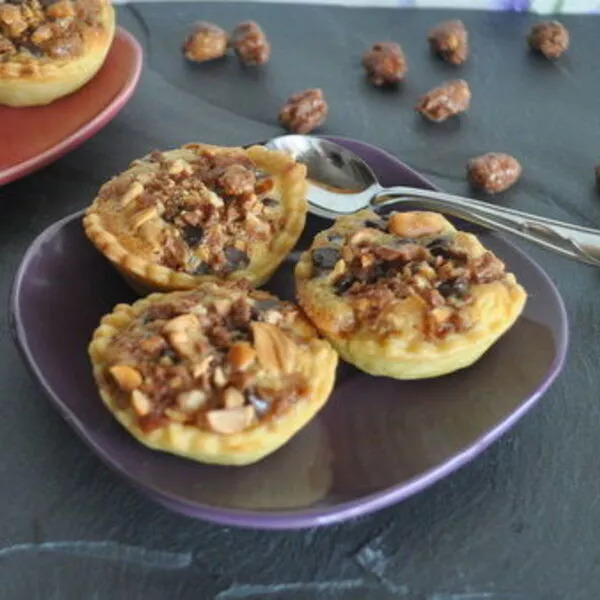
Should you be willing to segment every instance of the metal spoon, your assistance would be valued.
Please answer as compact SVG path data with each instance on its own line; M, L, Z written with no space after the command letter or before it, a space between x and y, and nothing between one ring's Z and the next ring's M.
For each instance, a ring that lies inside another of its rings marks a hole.
M569 258L595 266L600 266L600 230L574 225L463 197L435 191L401 186L386 188L380 185L370 167L358 156L349 150L333 142L316 137L299 135L285 135L273 139L266 143L267 147L286 152L308 167L308 194L309 211L314 214L331 219L366 208L378 209L398 206L404 203L418 204L424 208L452 215L485 227L506 232L527 240Z

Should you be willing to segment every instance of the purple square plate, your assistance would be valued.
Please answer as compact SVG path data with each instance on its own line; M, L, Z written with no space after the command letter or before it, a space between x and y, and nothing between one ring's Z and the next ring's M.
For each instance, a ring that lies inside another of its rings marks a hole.
M300 528L335 523L380 509L413 495L473 459L521 418L551 385L563 365L568 343L567 317L561 297L543 269L500 235L481 232L482 242L502 257L530 293L526 309L516 324L474 367L438 379L406 382L368 376L345 364L340 366L335 392L322 412L285 447L257 464L241 468L208 466L147 449L127 434L102 405L92 379L86 347L99 318L117 303L134 300L134 295L100 254L85 240L79 212L49 227L30 246L17 273L11 303L13 332L28 366L65 419L103 461L161 504L187 515L229 525L274 529ZM385 185L403 184L428 188L432 185L394 157L374 147L356 141L337 139L367 160ZM292 254L267 286L282 297L293 298L292 267L297 254ZM299 248L305 247L314 233L327 223L311 216Z

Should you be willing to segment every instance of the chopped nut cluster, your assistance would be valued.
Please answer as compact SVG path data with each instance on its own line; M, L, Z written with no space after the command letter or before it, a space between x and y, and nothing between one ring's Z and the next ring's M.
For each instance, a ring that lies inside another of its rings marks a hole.
M196 24L193 30L185 40L182 50L185 56L190 60L196 62L203 62L215 59L224 56L227 51L228 43L228 36L226 32L216 25L208 22L201 21Z
M459 79L446 82L440 86L433 89L418 100L416 110L428 119L434 122L441 122L468 109L471 97L471 92L467 82Z
M451 20L443 22L431 29L428 35L428 41L432 51L445 61L451 64L458 65L464 63L467 58L469 50L468 41L468 33L462 21L458 20Z
M552 59L557 59L568 49L569 43L569 32L559 21L545 21L536 24L532 27L527 38L530 47L547 58Z
M232 34L232 45L240 60L245 64L249 66L261 65L265 63L269 60L271 48L270 44L263 31L257 23L253 21L248 21L238 24L235 28Z
M416 296L422 300L426 309L423 325L424 334L430 338L441 338L451 332L463 331L470 326L461 309L472 301L471 286L477 283L486 283L504 278L504 264L489 251L474 259L455 244L452 235L440 235L428 220L420 217L423 213L393 213L388 219L366 220L363 227L346 235L329 234L329 245L320 246L312 250L313 277L327 277L337 294L349 299L361 323L376 321L386 306L399 300Z
M363 56L362 62L369 80L375 86L380 86L394 84L402 80L407 70L406 61L404 54L400 45L393 42L382 42L374 44Z
M284 225L284 215L279 201L269 195L273 187L272 179L256 169L244 153L221 153L203 150L182 158L170 158L168 153L154 152L139 164L152 163L153 169L133 181L129 178L118 178L104 185L99 194L101 199L120 198L120 208L130 215L129 226L148 247L158 262L172 269L193 274L215 274L223 276L246 267L250 264L252 244L258 241L269 241Z
M328 113L328 106L321 89L310 89L292 95L286 102L279 112L279 121L285 128L294 133L307 134L323 123Z
M501 153L487 153L469 161L467 165L467 177L472 186L490 194L501 192L512 186L518 179L522 172L521 164L513 157L507 154Z
M236 433L271 415L276 415L306 394L307 383L296 370L298 349L303 342L291 327L297 316L297 309L263 292L246 292L243 284L228 288L227 293L221 295L218 286L210 284L201 289L179 294L156 303L132 321L128 327L115 336L109 349L109 365L106 376L124 407L131 406L137 415L139 426L147 432L171 422L190 424L224 435Z
M99 27L102 4L100 0L57 0L53 2L34 0L21 0L12 2L0 3L0 62L12 60L38 59L44 57L55 59L61 59L79 56L83 51L85 30Z

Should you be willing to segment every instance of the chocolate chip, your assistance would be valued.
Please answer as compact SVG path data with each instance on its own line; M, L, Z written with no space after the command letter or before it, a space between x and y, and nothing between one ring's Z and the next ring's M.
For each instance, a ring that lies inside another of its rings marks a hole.
M272 309L280 307L280 302L275 299L263 299L261 300L254 300L253 307L258 311L263 312Z
M213 272L211 267L207 263L200 261L193 270L193 274L199 275L210 274Z
M44 55L44 51L40 48L34 44L30 42L25 42L19 45L19 50L24 50L28 51L31 55L39 58ZM15 5L18 2L14 2Z
M332 242L338 242L343 240L345 238L341 234L334 232L327 234L327 239ZM599 179L600 181L600 177L599 175ZM600 188L600 183L599 186Z
M260 300L255 300L251 308L251 319L255 321L261 320L263 314L269 310L279 308L280 306L280 301L273 299L264 299Z
M235 270L241 269L247 267L250 261L247 253L234 247L227 247L224 251L225 256L230 266Z
M181 234L183 239L187 245L193 248L199 245L202 241L204 232L202 228L198 226L188 225L182 229Z
M447 298L452 296L463 299L469 294L469 284L464 278L456 278L441 283L437 288L441 295Z
M262 201L264 206L267 207L275 207L279 205L279 204L278 200L271 198L264 198Z
M259 418L265 415L269 411L270 405L270 401L266 400L251 392L248 392L246 396L249 403L253 406L256 413Z
M161 358L170 360L173 363L179 363L180 359L178 355L172 348L168 347L161 352Z
M448 238L437 238L428 243L427 247L431 254L435 257L440 256L443 258L451 258L453 255L450 249L450 242Z
M368 219L364 221L364 226L369 228L373 228L382 231L387 231L387 226L384 220L378 220Z
M384 262L376 262L373 268L373 274L372 276L375 281L382 278L386 276L388 271L389 265Z
M335 284L335 290L338 295L344 293L350 289L353 284L355 280L351 275L343 275Z
M340 253L338 249L330 247L321 247L312 251L312 261L314 266L321 269L333 269L340 257Z

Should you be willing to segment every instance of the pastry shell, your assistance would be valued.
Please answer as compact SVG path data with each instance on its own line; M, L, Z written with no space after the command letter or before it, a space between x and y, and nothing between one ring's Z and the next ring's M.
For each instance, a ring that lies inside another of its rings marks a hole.
M315 330L298 309L292 327L303 338L302 347L297 352L291 367L296 372L301 373L308 385L307 392L295 402L287 404L282 411L263 416L241 431L229 434L220 433L193 424L170 421L166 424L148 432L141 428L136 414L131 404L124 407L117 400L109 381L108 369L111 365L107 358L111 343L117 334L127 328L135 318L152 306L189 293L184 291L167 294L153 294L130 305L118 304L111 313L104 316L94 333L88 349L94 376L103 402L123 427L140 442L152 449L166 452L201 462L228 465L243 465L255 462L274 451L285 443L311 420L326 402L333 388L338 357L328 342L320 338ZM249 292L263 297L271 295L264 292Z
M424 333L423 322L426 308L422 299L416 296L399 299L380 311L375 321L367 323L357 320L353 308L347 299L336 294L332 284L327 278L312 278L311 249L302 254L295 271L297 297L300 305L313 323L332 344L343 359L369 374L387 376L399 379L415 379L441 376L469 366L479 359L515 322L523 310L526 300L526 293L513 274L507 272L501 280L471 284L472 301L463 308L463 315L472 325L465 330L452 332L443 337L433 339ZM453 237L470 257L482 256L485 249L475 235L458 231L443 217L435 213L418 213L432 216L439 226L436 235ZM332 228L317 235L311 248L332 244L327 236L335 233L344 235L362 228L365 220L379 218L374 212L368 210L338 219Z
M113 207L133 188L127 187L120 198L111 198L104 200L100 194L88 209L83 221L86 234L91 241L113 264L138 292L167 291L190 289L204 281L248 279L255 287L265 283L295 245L304 227L307 209L305 196L306 184L306 168L287 155L261 146L253 146L248 148L222 147L196 143L163 153L169 160L192 159L200 152L207 151L225 155L242 152L256 166L275 180L284 216L283 227L266 243L256 242L248 266L221 277L211 274L192 274L176 270L155 261L133 245L123 243L119 234L111 224ZM147 160L143 159L132 163L129 169L109 182L112 186L121 181L134 184L153 168ZM121 231L121 235L130 238L129 232Z

